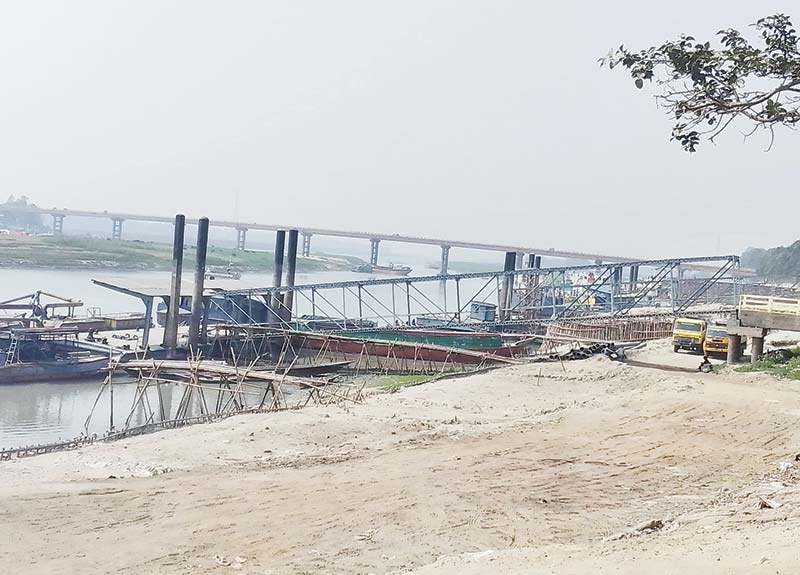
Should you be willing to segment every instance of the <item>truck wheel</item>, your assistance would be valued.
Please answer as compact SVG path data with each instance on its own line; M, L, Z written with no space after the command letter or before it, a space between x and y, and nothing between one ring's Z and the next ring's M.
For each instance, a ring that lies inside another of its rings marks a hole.
M676 345L673 347L675 353L678 353L680 349L680 346Z

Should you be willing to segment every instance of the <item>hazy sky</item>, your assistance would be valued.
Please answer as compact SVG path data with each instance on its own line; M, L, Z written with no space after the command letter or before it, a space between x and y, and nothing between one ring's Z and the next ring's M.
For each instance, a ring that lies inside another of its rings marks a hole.
M641 257L702 255L791 242L800 237L798 182L800 134L780 130L771 153L761 135L744 142L736 132L690 157L668 139L671 124L646 91L637 91L622 72L598 68L597 59L614 46L646 47L686 31L703 38L726 26L743 27L762 16L783 11L800 19L791 2L677 0L660 7L642 1L359 1L37 1L0 3L0 183L2 194L26 194L40 205L235 218L245 220L424 235L604 252Z

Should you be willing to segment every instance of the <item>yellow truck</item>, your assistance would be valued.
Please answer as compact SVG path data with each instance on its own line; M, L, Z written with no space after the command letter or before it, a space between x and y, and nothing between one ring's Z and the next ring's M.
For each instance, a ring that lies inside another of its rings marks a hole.
M674 351L678 352L682 349L702 353L706 335L707 325L706 320L682 317L676 319L673 325L673 335L672 340Z
M727 325L719 322L713 322L707 326L703 347L704 354L709 355L716 355L727 354L728 346L728 338Z
M713 320L707 327L703 346L703 350L706 355L727 355L729 338L727 328L727 320ZM742 347L746 347L746 340L742 337Z

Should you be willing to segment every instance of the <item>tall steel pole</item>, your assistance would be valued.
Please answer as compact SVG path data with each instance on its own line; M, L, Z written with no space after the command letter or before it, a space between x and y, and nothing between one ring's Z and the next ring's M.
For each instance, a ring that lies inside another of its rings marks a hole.
M284 257L286 233L283 229L276 232L276 239L274 257L273 288L280 288L282 284L283 265ZM276 323L280 323L280 319L282 316L281 306L282 308L282 295L279 289L275 289L271 298L270 307L272 311L273 319Z
M164 343L169 358L174 358L177 347L177 338L179 318L184 241L185 227L185 217L182 213L175 216L174 231L173 254L173 264L171 282L170 298L164 337Z
M297 257L298 241L298 229L289 230L288 239L286 267L286 277L285 286L291 289L295 284L295 278ZM284 299L284 312L286 315L285 321L290 322L292 318L293 303L293 299L294 294L292 290L287 290Z
M199 220L197 233L196 258L190 320L188 344L191 351L196 354L198 351L198 346L200 339L200 334L201 324L204 312L204 283L206 266L209 226L209 219L204 217Z

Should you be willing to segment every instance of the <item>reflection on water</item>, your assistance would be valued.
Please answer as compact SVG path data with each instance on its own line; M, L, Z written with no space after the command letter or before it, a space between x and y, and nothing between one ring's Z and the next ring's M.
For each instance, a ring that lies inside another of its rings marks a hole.
M0 385L0 449L70 439L84 432L84 424L100 389L101 381L74 382ZM90 278L96 278L142 286L169 286L170 272L117 272L82 270L68 271L9 269L3 271L3 281L0 285L0 299L8 299L41 289L63 296L82 299L87 307L100 307L103 313L142 312L143 306L139 300L93 285ZM436 312L448 301L455 302L458 298L452 281L443 291L437 282L418 286L421 291L403 295L401 287L396 290L388 286L370 288L370 297L363 308L364 318L375 313L383 315L377 323L393 324L393 310L402 318L409 312L418 313ZM318 299L314 307L308 297L297 297L296 314L338 315L343 308L350 317L358 317L360 310L353 292L324 293L334 305ZM114 383L114 411L116 428L121 428L133 402L136 386L132 383ZM371 277L345 271L298 274L297 285L357 279L367 280ZM110 402L106 393L97 406L88 432L102 434L110 428ZM244 275L238 287L244 288L271 285L272 277L267 272ZM162 399L170 413L174 413L183 392L162 388ZM402 263L410 264L415 270L413 275L431 273L422 262L403 259ZM472 286L476 292L484 284L484 280L462 281L462 290ZM140 410L131 421L131 425L144 424L144 413ZM486 290L479 297L492 297L493 285L485 284ZM190 413L198 413L199 400L195 395ZM212 409L216 398L206 396L206 401ZM464 290L461 294L461 304L467 301Z
M71 439L83 432L85 420L91 409L100 388L100 381L82 382L69 381L63 382L20 384L0 386L0 447L13 447ZM110 406L107 399L97 407L90 433L103 434L108 428ZM133 400L135 385L129 384L114 385L114 402L117 410L124 404L128 412Z
M105 434L112 425L112 395L107 387L99 394L103 382L98 381L78 383L70 381L60 383L22 384L0 386L0 448L9 448L72 439L84 433L87 416L94 410L88 429L89 434ZM185 406L180 414L182 418L232 410L232 394L226 390L220 392L216 384L204 384L202 391L194 388L188 398L184 395L188 387L178 384L150 384L143 394L137 393L135 381L117 382L113 382L113 425L117 430L127 427L134 427L162 419L169 420L178 417L179 406L185 401ZM254 385L248 385L237 393L236 400L244 407L258 406L264 396L264 390ZM283 386L284 400L291 405L300 399L299 391L289 386ZM271 404L271 393L266 400L266 405Z

